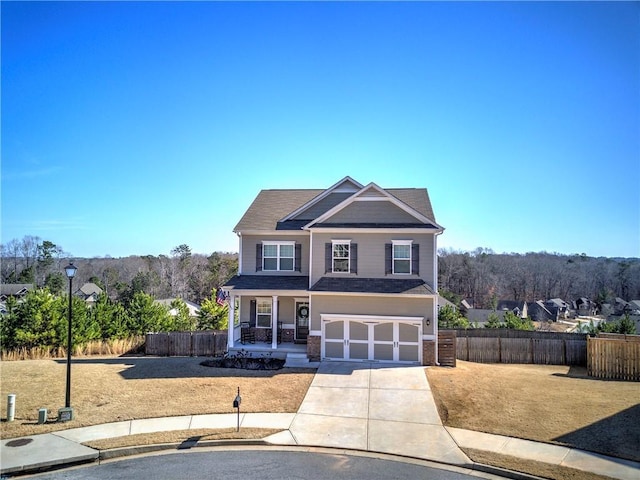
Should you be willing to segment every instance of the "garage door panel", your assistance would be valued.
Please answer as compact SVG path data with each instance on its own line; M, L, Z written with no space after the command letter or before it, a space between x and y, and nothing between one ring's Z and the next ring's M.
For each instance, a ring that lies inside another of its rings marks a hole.
M368 325L361 322L351 321L349 323L349 339L357 341L364 341L368 342L369 338L369 330Z
M386 344L374 344L374 359L382 361L393 361L394 348L392 343Z
M400 344L399 347L399 361L413 362L417 362L419 359L419 351L417 345L404 345Z
M330 339L337 340L341 340L345 338L344 333L344 321L333 321L329 322L325 325L325 338Z
M381 323L374 325L374 341L386 341L393 342L393 324L389 322L384 322L386 323Z
M349 358L356 360L369 360L369 352L368 343L357 343L349 342Z
M341 342L325 342L325 357L329 358L342 359L344 358L344 344Z
M409 324L403 323L398 323L399 332L399 336L398 340L401 342L418 342L419 329L417 326Z

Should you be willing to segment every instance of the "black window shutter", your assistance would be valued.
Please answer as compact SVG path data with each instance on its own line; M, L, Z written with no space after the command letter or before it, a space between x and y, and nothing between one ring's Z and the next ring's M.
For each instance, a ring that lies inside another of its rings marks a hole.
M250 303L250 318L249 320L250 326L256 327L257 310L257 307L256 300L251 300Z
M332 244L330 243L325 243L325 273L329 273L332 272Z
M357 265L358 265L357 244L352 243L350 246L351 273L357 274L358 270Z
M256 244L256 271L262 271L262 245L263 244L260 243Z
M392 244L385 244L385 275L392 274L393 271L392 266Z
M412 260L411 273L415 275L419 275L419 244L412 244Z
M301 272L302 262L302 245L296 242L295 247L295 271L300 272Z

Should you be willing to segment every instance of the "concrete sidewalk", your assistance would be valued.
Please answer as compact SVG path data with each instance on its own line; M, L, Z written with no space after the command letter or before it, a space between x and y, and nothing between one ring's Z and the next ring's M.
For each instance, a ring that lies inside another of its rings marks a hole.
M266 443L274 445L332 447L398 455L422 459L467 468L479 468L460 448L472 448L582 470L625 480L638 480L640 476L640 463L611 458L571 448L446 427L442 425L422 367L395 366L360 363L323 362L320 367L297 413L283 414L246 413L240 415L241 428L257 427L283 430L265 439ZM207 428L236 428L237 414L217 414L134 420L66 430L18 439L2 440L0 450L0 474L16 474L99 459L99 451L81 445L88 441L142 433Z

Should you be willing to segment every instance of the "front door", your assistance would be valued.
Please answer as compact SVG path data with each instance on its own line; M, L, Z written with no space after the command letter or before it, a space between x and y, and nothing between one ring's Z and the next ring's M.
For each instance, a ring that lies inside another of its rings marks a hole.
M296 302L296 315L295 334L295 338L296 342L306 343L309 332L309 302Z

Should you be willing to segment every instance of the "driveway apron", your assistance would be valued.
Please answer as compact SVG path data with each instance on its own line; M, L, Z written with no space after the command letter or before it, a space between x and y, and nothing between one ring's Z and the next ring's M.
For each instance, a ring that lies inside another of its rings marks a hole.
M322 362L289 430L297 444L355 449L408 456L460 465L468 465L472 463L459 448L442 424L425 374L424 367L370 363L342 362Z

